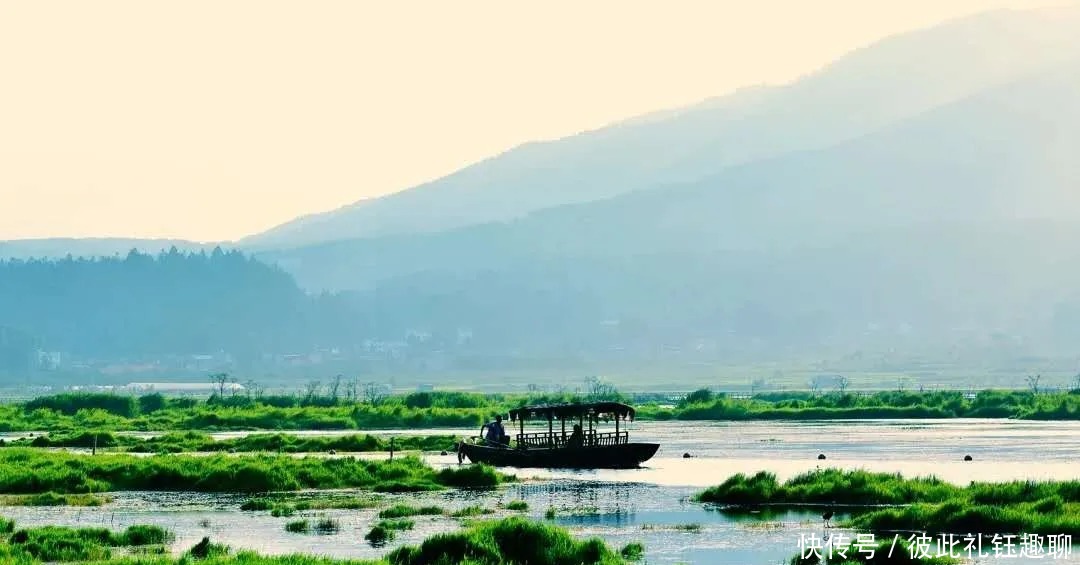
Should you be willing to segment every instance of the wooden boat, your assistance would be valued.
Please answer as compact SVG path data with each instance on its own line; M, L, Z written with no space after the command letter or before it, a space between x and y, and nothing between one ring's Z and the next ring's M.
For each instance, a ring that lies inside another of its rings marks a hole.
M658 444L629 442L628 432L620 430L620 421L632 421L636 412L631 406L615 402L528 406L509 411L509 421L519 423L519 432L512 444L497 445L463 442L459 444L459 460L467 459L475 463L484 463L496 466L557 468L634 468L653 457L659 448ZM525 433L526 420L547 422L547 432ZM614 432L597 432L597 424L612 421L616 424ZM582 427L579 436L567 433L567 421Z

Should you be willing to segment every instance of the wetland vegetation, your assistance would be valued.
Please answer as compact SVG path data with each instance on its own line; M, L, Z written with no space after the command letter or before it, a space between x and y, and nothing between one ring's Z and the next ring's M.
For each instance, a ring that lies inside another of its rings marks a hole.
M283 455L206 456L172 455L137 456L118 454L101 454L94 456L20 448L0 450L0 494L34 494L38 493L77 494L135 490L154 491L248 492L252 493L320 489L360 488L386 492L408 492L437 490L448 487L492 487L511 478L484 466L467 466L436 471L417 458L403 457L388 461L363 460L351 457L295 457Z
M272 565L425 565L441 563L467 563L471 565L501 565L514 563L536 565L557 565L567 563L586 565L616 565L624 563L622 555L599 539L576 540L563 528L516 518L478 523L460 531L431 536L419 545L399 547L381 560L358 561L299 555L275 557L264 557L252 552L235 552L206 538L178 559L168 556L162 547L171 541L171 533L155 526L133 526L119 533L103 528L69 528L52 526L17 530L9 520L0 524L0 560L17 565L34 565L52 561L117 565ZM325 519L312 524L305 521L289 523L289 532L306 533L332 529L330 525L320 525ZM411 528L411 521L384 521L375 527L389 533ZM137 557L119 556L114 547L158 547ZM622 554L641 555L640 543L623 548Z
M625 400L637 405L639 420L799 420L921 418L1012 418L1034 420L1080 420L1080 392L1043 392L1032 390L939 391L831 392L770 392L739 399L701 388L675 403L654 394L629 397L608 389L588 394L486 394L459 392L424 392L360 400L305 395L251 396L214 396L205 400L155 394L140 396L94 393L67 393L37 398L24 403L0 405L0 432L50 431L50 437L25 440L43 447L108 447L129 451L274 451L291 452L388 450L387 439L363 435L334 438L294 438L276 433L216 442L207 435L189 432L268 430L368 430L393 428L476 427L496 414L527 404L605 399ZM399 438L397 449L443 450L453 446L453 438L438 436L423 438ZM115 435L120 431L177 432L146 440Z
M964 488L932 477L907 478L894 474L826 469L799 475L781 484L772 473L763 472L752 476L739 474L698 494L695 500L738 508L755 507L794 507L807 506L844 507L853 514L848 524L858 529L874 532L897 531L963 534L973 532L988 534L1066 534L1080 537L1080 481L1016 481L1000 483L972 483Z

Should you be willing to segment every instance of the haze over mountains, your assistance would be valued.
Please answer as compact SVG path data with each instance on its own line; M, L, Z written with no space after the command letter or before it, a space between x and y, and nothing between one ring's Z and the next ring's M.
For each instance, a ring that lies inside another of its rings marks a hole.
M1080 358L1080 194L1080 8L990 13L883 40L786 86L752 88L676 111L663 112L552 142L526 144L431 183L324 214L308 216L237 243L239 247L289 272L308 293L337 292L305 316L304 327L318 328L318 346L370 352L361 342L397 343L424 336L411 355L440 357L439 367L512 368L516 358L557 360L561 367L602 367L665 358L672 364L865 358L866 367L897 370L928 363L982 367L1014 366L1022 360ZM264 337L265 322L256 342L312 347L313 340L284 327Z

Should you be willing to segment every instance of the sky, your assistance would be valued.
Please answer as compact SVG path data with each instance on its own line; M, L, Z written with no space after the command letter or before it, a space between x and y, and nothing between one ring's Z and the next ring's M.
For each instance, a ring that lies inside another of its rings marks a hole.
M686 105L748 85L787 83L881 37L990 9L1061 5L1063 0L861 0L551 1L534 3L478 0L466 2L369 1L186 0L173 2L60 0L51 2L0 2L0 240L47 237L162 237L229 242L306 214L328 210L431 180L526 141L558 138L652 111Z

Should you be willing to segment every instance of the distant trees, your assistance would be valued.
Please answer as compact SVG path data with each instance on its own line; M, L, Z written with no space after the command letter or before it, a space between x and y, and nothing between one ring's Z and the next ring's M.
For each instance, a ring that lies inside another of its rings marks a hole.
M220 398L224 398L225 385L236 381L227 372L211 373L209 377L210 382L219 388L218 394Z
M1032 393L1037 395L1040 389L1039 389L1041 377L1041 373L1037 375L1027 375L1026 380L1027 384Z
M27 370L37 349L66 352L77 356L128 359L148 356L202 354L224 351L240 359L259 359L263 353L305 352L329 339L341 338L354 326L359 313L349 310L349 303L336 296L307 296L287 273L236 251L215 250L211 253L181 253L175 249L155 256L133 251L124 257L0 261L0 369L9 373Z

